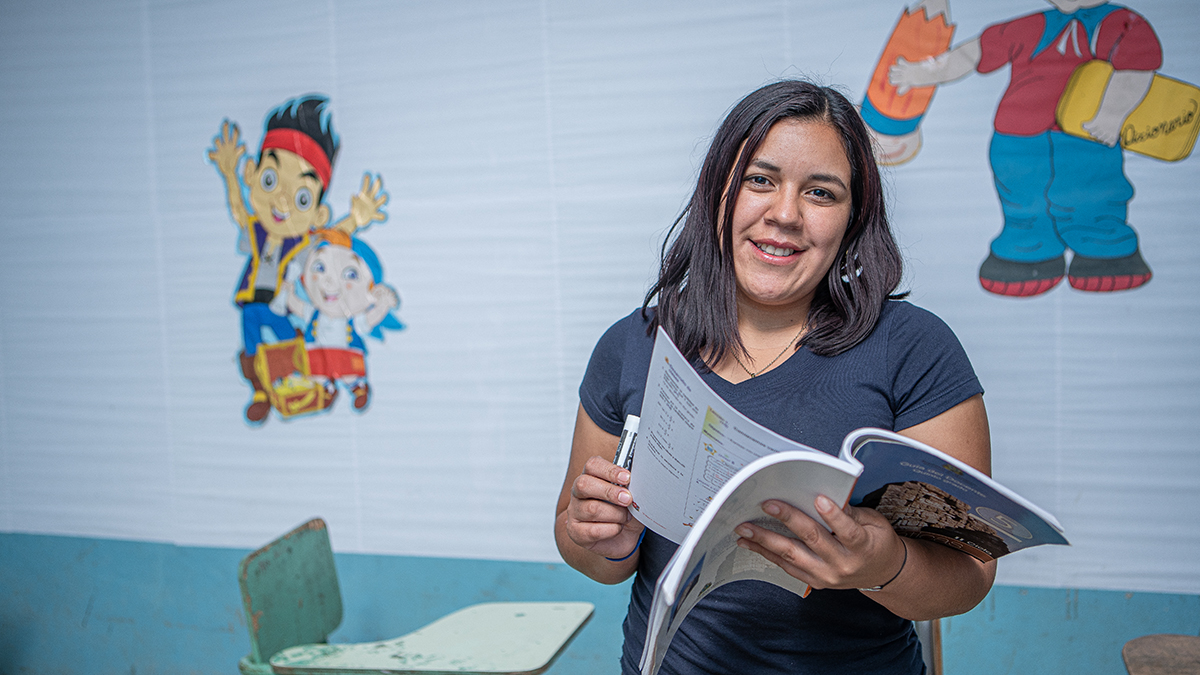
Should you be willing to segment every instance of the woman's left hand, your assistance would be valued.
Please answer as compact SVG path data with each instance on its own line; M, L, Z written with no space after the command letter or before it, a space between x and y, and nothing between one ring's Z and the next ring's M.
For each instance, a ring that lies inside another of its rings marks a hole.
M849 507L842 509L826 497L820 495L814 504L818 513L828 526L829 530L800 510L782 501L768 500L762 504L763 512L779 521L798 538L791 538L749 523L739 526L736 531L739 536L738 545L761 554L789 574L816 589L872 588L892 581L904 566L907 555L905 545L884 517L873 509Z

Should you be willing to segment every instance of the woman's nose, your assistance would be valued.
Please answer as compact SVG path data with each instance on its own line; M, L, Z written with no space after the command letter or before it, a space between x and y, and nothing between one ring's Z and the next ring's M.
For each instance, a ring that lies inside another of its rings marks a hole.
M796 226L801 220L801 199L798 195L789 191L782 190L777 192L768 214L768 219L775 224L782 226Z

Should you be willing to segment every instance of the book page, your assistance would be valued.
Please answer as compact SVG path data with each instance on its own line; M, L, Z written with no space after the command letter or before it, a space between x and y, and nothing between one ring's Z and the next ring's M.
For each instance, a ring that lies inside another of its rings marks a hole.
M713 392L678 350L663 330L659 328L648 374L629 488L634 500L630 510L639 521L678 544L721 487L732 475L757 458L785 450L817 451L779 435L745 417Z
M734 528L747 521L786 536L793 536L781 522L762 513L761 503L769 499L779 499L796 506L818 522L822 522L814 507L815 496L824 494L838 503L844 503L862 466L822 453L803 451L788 451L755 460L729 480L714 497L708 507L696 521L673 558L660 574L651 608L641 667L644 673L654 673L685 615L707 594L727 583L742 580L761 580L777 585L803 597L807 595L808 586L758 554L737 546Z

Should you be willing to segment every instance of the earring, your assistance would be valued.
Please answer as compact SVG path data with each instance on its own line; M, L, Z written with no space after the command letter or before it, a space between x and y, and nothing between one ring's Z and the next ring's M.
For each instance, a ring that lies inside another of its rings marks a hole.
M844 284L850 284L849 271L851 261L855 267L854 274L855 278L860 277L863 271L863 267L858 262L858 254L856 253L851 258L848 250L844 257L841 267L841 273L840 278Z

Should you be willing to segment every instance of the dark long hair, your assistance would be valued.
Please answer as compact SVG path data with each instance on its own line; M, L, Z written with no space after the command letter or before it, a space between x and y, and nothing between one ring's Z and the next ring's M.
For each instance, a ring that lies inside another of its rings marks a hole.
M855 107L838 91L803 81L781 81L758 89L741 100L724 119L708 151L690 202L674 223L664 240L658 279L646 295L642 310L644 317L656 297L658 306L651 328L660 323L689 359L705 358L711 365L719 362L731 349L746 354L737 329L737 285L732 254L732 227L720 227L720 223L731 223L741 181L729 177L740 176L774 124L786 118L827 123L840 134L851 169L852 214L836 260L817 289L808 312L806 333L799 344L820 355L834 356L858 344L874 330L886 299L905 297L894 292L902 277L902 259L887 219L882 186L872 149L871 138Z

